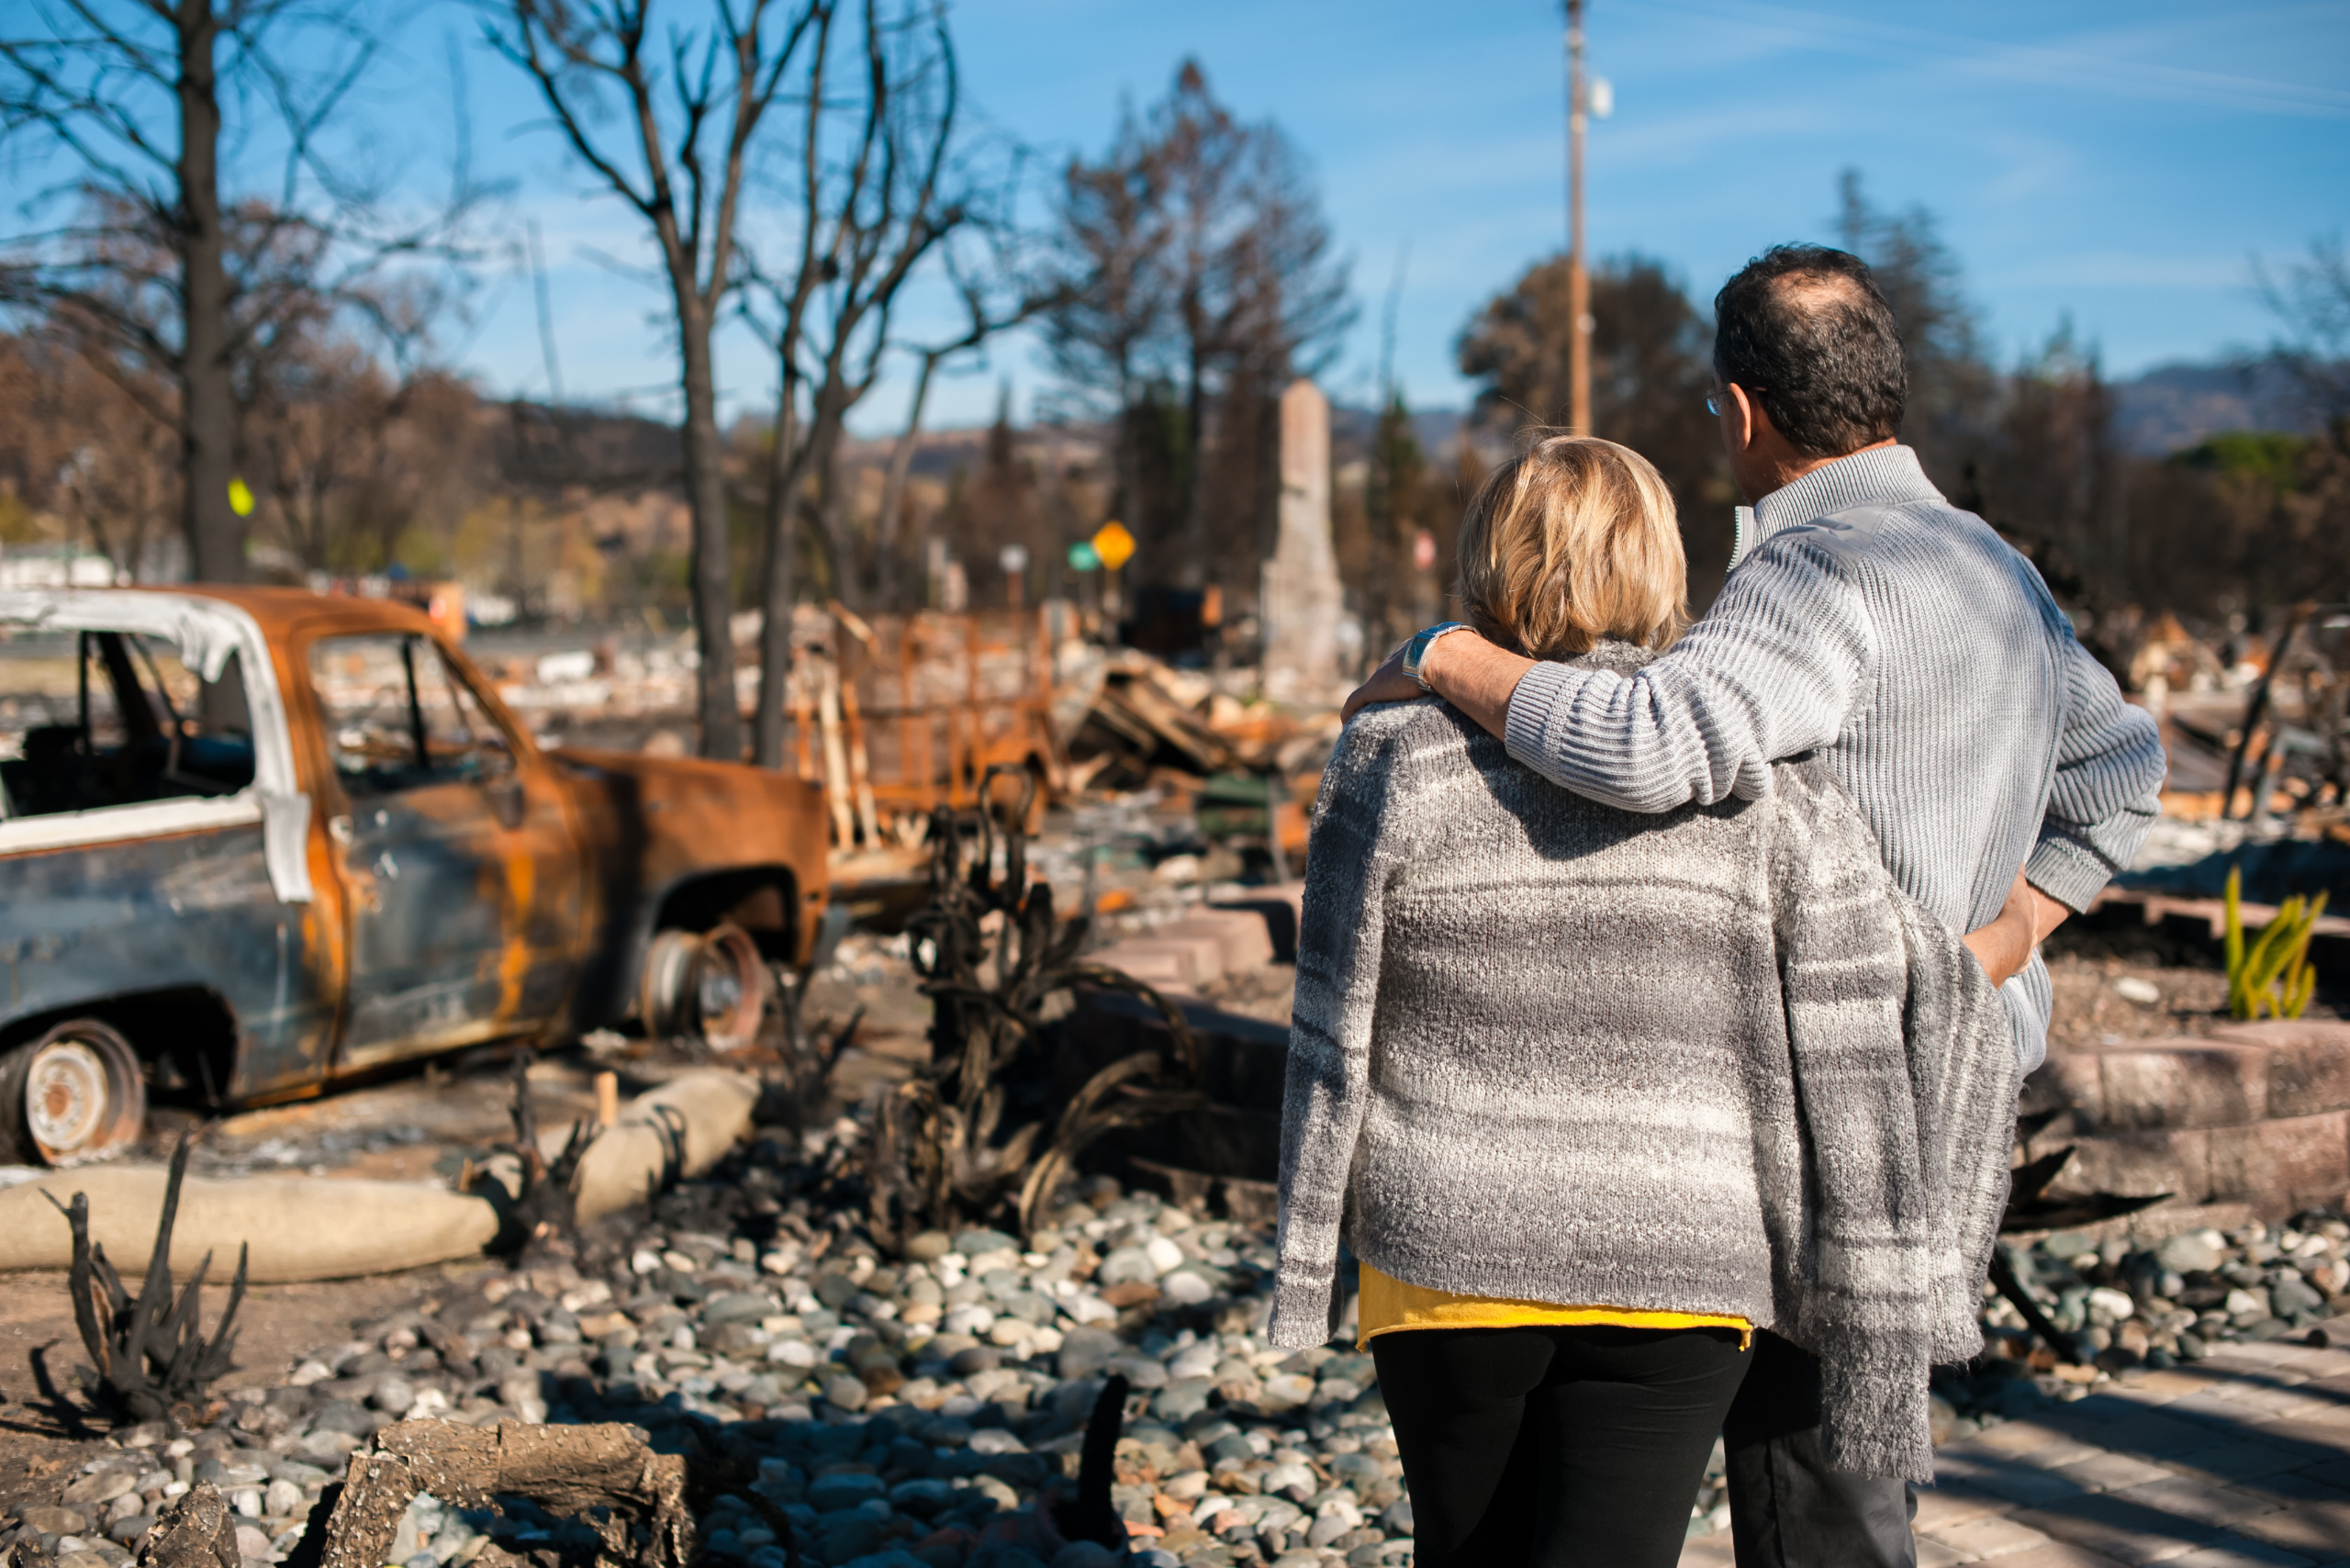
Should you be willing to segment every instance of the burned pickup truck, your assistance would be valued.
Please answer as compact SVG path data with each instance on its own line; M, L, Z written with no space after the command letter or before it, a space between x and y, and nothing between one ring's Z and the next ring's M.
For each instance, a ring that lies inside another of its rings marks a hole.
M735 1046L755 1031L772 966L805 960L825 900L827 831L821 789L749 766L537 746L483 678L421 613L398 604L269 588L191 587L184 589L0 592L0 1159L65 1164L107 1156L137 1138L152 1090L214 1108L293 1099L402 1060L496 1040L555 1038L635 1017L652 1031Z

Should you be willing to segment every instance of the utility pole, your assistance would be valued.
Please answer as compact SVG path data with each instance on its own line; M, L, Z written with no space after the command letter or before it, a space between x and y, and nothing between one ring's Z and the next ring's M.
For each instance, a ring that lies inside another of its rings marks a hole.
M1571 321L1569 433L1576 435L1591 434L1590 333L1592 325L1584 225L1583 177L1584 146L1588 103L1583 18L1584 0L1566 0L1568 72L1569 299Z

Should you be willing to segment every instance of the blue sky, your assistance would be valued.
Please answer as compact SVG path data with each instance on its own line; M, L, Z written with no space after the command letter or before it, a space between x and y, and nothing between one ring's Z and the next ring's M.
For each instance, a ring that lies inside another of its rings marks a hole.
M1638 250L1665 260L1704 297L1747 256L1780 239L1829 237L1838 171L1857 166L1877 203L1934 212L2001 356L2012 359L2069 316L2116 375L2261 342L2272 330L2251 282L2253 258L2288 262L2317 235L2342 230L2350 199L2350 3L2181 3L1764 4L1758 0L1590 0L1591 62L1615 84L1616 113L1591 134L1589 217L1596 253ZM1375 380L1381 309L1404 250L1395 367L1416 407L1459 406L1468 390L1452 367L1452 342L1472 310L1563 239L1561 22L1555 0L959 0L953 12L968 95L990 126L1036 150L1043 167L1105 144L1123 101L1155 98L1186 53L1199 57L1216 93L1245 118L1277 119L1317 174L1331 227L1352 268L1362 319L1327 381L1341 400L1367 400ZM464 8L423 7L399 35L365 95L376 153L420 171L444 162L453 139L449 47L463 50L474 148L482 169L515 181L509 230L535 217L544 232L562 372L570 396L664 409L672 372L655 292L613 269L651 255L637 219L580 174L543 124L519 74L481 50ZM446 351L495 392L544 395L546 381L527 274L493 266ZM1044 376L1029 343L1009 341L934 398L934 424L983 420L1005 378L1022 407ZM720 370L731 415L767 402L772 374L753 342L730 335ZM871 431L894 421L901 395L885 386L857 422Z

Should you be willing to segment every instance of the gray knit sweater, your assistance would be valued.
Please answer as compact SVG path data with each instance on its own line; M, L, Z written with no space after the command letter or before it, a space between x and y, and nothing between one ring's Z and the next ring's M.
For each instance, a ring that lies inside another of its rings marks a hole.
M1871 1473L1928 1478L1927 1368L1977 1352L1976 1293L2004 1201L2018 1064L1998 996L1957 938L1896 888L1853 805L1816 764L1779 765L1766 798L1637 815L1554 788L1449 705L1428 700L1367 710L1348 725L1325 774L1313 827L1286 1085L1274 1343L1313 1345L1326 1338L1339 1239L1391 1276L1450 1292L1557 1303L1742 1316L1821 1354L1825 1367L1824 1439L1832 1462ZM1643 655L1606 644L1576 666L1629 670Z
M2019 866L2047 894L2079 911L2131 857L2155 817L2165 763L2154 719L2124 702L2112 678L2086 653L2033 567L1978 518L1950 504L1926 477L1908 447L1854 453L1762 498L1740 558L1713 608L1671 652L1635 676L1539 666L1515 689L1505 724L1510 753L1567 788L1628 810L1656 812L1768 792L1773 761L1817 750L1872 826L1898 884L1942 921L1967 931L1996 918ZM2051 996L2038 955L2007 989L2019 1052L2028 1071L2043 1058Z

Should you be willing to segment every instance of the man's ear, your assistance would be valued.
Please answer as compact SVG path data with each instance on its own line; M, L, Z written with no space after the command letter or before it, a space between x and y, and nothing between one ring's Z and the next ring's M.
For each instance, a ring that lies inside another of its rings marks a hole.
M1768 423L1768 417L1756 399L1751 398L1745 388L1732 382L1725 388L1731 404L1730 415L1731 430L1740 451L1751 450Z

